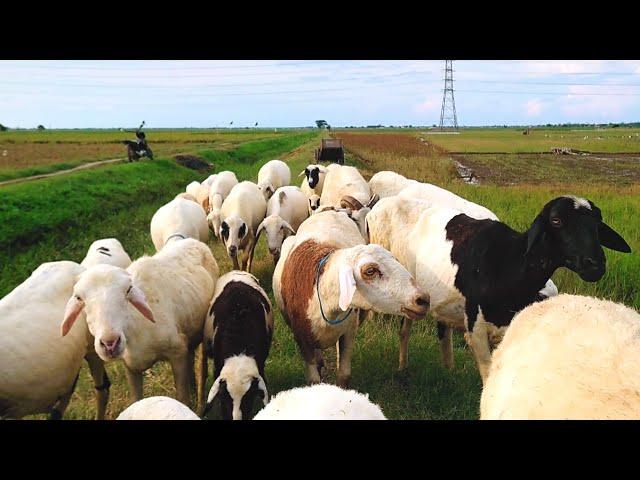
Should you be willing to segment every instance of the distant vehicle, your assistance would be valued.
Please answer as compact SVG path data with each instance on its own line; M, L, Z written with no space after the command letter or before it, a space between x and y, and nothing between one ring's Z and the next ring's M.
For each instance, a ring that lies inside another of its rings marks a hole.
M332 139L322 139L320 148L316 149L315 156L316 161L320 162L325 161L333 162L344 165L344 149L342 139L330 138Z
M128 132L135 133L137 140L135 141L126 140L122 142L127 148L128 158L129 162L136 161L143 157L147 157L153 160L153 153L147 143L145 133L141 131L145 123L144 120L141 125L135 131L125 130Z

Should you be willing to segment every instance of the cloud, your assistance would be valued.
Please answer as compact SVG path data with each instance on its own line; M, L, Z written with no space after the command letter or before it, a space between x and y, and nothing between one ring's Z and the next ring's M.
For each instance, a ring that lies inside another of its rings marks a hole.
M532 117L539 116L542 111L543 107L543 102L539 99L533 99L528 101L524 104L525 112L528 117Z
M424 101L414 106L414 111L418 113L431 113L436 111L440 109L442 100L441 98L436 98L435 96L431 96Z

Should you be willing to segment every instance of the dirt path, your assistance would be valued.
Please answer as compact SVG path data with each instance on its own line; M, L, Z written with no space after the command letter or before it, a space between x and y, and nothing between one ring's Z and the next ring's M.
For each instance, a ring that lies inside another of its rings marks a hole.
M73 168L58 171L50 173L18 178L0 182L0 187L2 187L14 184L22 183L45 178L76 172L80 170L88 169L100 166L120 162L128 159L124 157L122 158L118 158L86 163Z

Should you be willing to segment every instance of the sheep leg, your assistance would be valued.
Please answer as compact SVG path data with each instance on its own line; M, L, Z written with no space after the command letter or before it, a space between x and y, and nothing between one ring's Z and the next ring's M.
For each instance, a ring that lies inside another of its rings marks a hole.
M125 370L129 386L130 392L133 402L141 400L143 397L143 372L135 372L126 367Z
M489 340L486 321L482 320L478 320L473 325L473 330L465 333L465 339L471 348L477 363L480 375L484 385L486 381L491 363L491 354L489 344Z
M445 324L437 321L437 330L438 336L440 343L441 352L444 365L448 369L453 369L454 365L452 329Z
M189 357L188 352L183 352L185 353L171 360L171 365L174 377L177 400L190 407L189 384Z
M318 375L322 378L322 369L325 366L324 361L323 354L321 349L315 349L314 353L315 357L315 361L317 366Z
M338 339L337 346L337 385L344 388L349 387L351 376L351 364L352 352L355 334L355 329L351 329Z
M248 270L249 274L251 271L254 254L256 244L255 240L256 239L252 240L249 252Z
M52 409L50 413L49 420L61 420L67 408L73 393L76 387L79 376L79 372L75 378L72 386L70 390L57 400Z
M321 383L322 380L320 374L321 366L318 361L318 357L314 348L303 341L296 339L300 349L301 354L305 363L305 376L308 384L312 384Z
M406 369L408 365L408 344L410 335L410 331L412 326L413 320L403 317L401 319L401 324L399 334L400 339L399 354L399 364L398 371L402 371Z
M92 348L91 350L85 357L89 367L91 375L93 379L95 388L95 394L97 411L96 418L98 420L104 420L109 397L109 388L111 384L105 369L104 363Z
M208 368L207 357L205 351L205 343L203 341L198 348L199 352L198 353L199 357L197 365L197 406L199 415L201 416L205 406L205 391Z

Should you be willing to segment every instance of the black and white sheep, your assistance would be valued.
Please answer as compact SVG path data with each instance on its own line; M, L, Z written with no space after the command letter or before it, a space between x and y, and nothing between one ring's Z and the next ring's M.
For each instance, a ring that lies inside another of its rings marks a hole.
M264 372L265 362L268 356L273 332L273 311L268 297L254 276L246 272L233 271L224 275L218 280L205 325L204 338L207 354L213 358L215 380L208 396L206 413L211 408L216 397L220 399L222 418L229 420L251 419L256 396L262 392L264 405L269 401Z
M591 201L571 196L554 198L547 203L526 232L519 233L499 221L487 219L474 219L458 210L449 208L429 207L420 216L411 232L409 248L413 250L416 280L431 296L431 312L438 322L438 332L446 366L453 366L451 329L463 330L476 359L482 379L486 379L491 360L490 345L499 343L514 315L524 307L540 299L540 292L558 268L565 267L577 273L584 281L595 282L605 274L606 262L603 247L623 252L630 252L630 248L623 238L603 222L600 210Z

